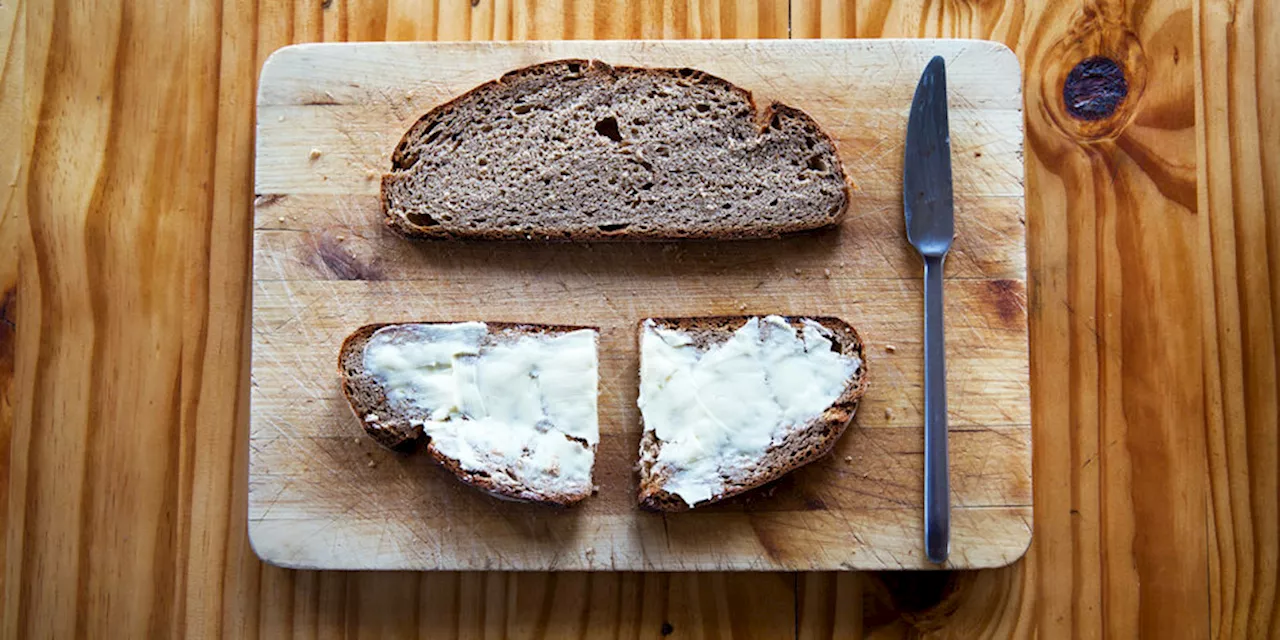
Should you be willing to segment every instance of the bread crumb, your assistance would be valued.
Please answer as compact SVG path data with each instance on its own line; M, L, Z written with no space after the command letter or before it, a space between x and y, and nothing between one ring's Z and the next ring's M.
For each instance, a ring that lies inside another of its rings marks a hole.
M800 275L802 274L802 270L799 268L795 268L794 271L795 275Z
M885 416L886 420L891 420L893 417L893 412L891 408L886 408L884 414L885 412Z
M314 161L320 158L322 154L321 150L317 148L313 148L310 152L310 159Z
M365 422L370 422L370 423L379 421L379 416L375 413L369 413L365 418Z
M367 466L371 468L376 467L376 463L373 459L369 459L367 463Z
M346 237L345 235L337 235L335 239L339 242L345 241Z
M824 277L828 279L832 278L832 274L831 269L827 268L825 269L824 270Z
M845 456L844 461L851 464L853 461L853 457L851 456Z
M846 263L845 262L841 262L839 265L841 269L844 269L846 267Z
M375 180L378 174L373 170L371 169L366 171L366 180L371 181Z
M893 344L885 344L884 348L886 352L892 353L896 352L896 346Z
M747 309L747 305L744 303L740 303L738 307L740 311L744 311Z
M285 121L285 117L282 115L278 116L278 122L283 122Z
M285 218L282 216L278 217L278 223L283 223L285 222Z

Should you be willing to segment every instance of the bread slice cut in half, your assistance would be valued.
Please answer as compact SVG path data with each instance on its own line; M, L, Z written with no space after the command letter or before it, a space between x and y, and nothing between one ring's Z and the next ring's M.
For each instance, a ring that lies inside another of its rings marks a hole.
M868 385L862 340L852 326L839 319L826 317L769 317L737 316L645 319L640 326L640 408L643 426L639 457L641 507L654 510L679 511L719 501L772 481L828 453L848 426Z
M503 323L464 322L365 325L347 337L340 350L339 367L343 390L356 416L370 436L386 447L405 451L424 439L429 455L464 482L502 498L565 505L582 500L593 492L592 471L599 437L597 410L598 330L587 327Z
M694 69L614 67L599 61L561 60L520 68L429 111L409 129L392 153L392 170L382 178L384 221L394 230L409 237L539 240L647 240L693 238L767 238L836 224L849 206L851 187L831 137L803 111L775 102L758 108L750 92L722 79Z

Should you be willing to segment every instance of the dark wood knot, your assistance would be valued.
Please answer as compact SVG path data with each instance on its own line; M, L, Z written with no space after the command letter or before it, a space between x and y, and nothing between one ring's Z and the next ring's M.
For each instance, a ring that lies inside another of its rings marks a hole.
M1102 56L1092 56L1084 59L1071 70L1063 86L1063 98L1066 110L1072 116L1079 119L1093 121L1105 119L1112 116L1127 96L1129 89L1124 70L1120 64L1110 58Z

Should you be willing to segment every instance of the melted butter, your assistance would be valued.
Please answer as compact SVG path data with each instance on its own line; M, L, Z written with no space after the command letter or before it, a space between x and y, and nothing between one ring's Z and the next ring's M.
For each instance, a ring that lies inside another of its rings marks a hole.
M861 364L860 359L835 352L828 331L812 320L804 320L799 333L779 315L748 319L728 340L704 350L697 349L686 332L659 327L651 320L645 321L641 338L641 361L639 405L647 431L653 431L662 442L656 464L668 477L665 488L692 506L710 499L724 490L726 477L739 477L749 472L769 449L822 414L842 394L847 382Z
M384 388L390 406L409 415L412 424L420 424L439 452L458 461L463 468L472 471L506 469L521 483L544 491L575 492L590 487L595 445L598 441L596 332L586 329L553 336L534 334L504 337L486 345L488 327L482 322L445 324L413 324L384 327L372 335L364 351L364 369Z

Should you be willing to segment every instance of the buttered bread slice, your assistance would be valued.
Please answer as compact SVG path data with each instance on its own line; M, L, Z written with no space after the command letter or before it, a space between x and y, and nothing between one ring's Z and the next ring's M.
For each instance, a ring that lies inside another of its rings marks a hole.
M828 453L848 426L867 385L863 345L855 329L838 318L804 318L771 315L643 320L640 327L640 389L638 402L643 424L639 464L641 506L653 510L679 511L719 501L771 481Z
M582 500L593 492L592 472L599 436L597 412L598 331L594 328L504 323L463 322L459 323L374 324L359 328L343 342L339 362L343 388L355 414L371 437L388 448L405 449L424 439L430 456L464 482L503 498L566 505Z

